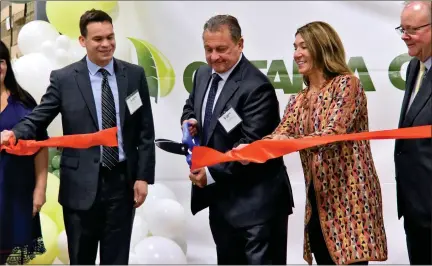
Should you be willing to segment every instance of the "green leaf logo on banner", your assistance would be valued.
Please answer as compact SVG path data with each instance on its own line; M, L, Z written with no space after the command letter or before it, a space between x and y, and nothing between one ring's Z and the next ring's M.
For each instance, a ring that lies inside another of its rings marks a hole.
M146 41L130 37L128 39L132 42L135 47L137 54L138 64L144 68L146 75L150 96L155 98L155 102L157 103L158 98L167 96L172 90L174 86L175 82L175 74L174 70L169 61L158 49L148 42Z

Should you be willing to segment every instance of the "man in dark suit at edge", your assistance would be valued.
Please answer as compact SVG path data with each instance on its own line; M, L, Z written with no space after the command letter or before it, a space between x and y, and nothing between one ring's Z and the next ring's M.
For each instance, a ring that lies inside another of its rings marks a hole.
M432 265L432 259L432 138L424 138L426 139L396 140L394 154L397 190L397 201L399 218L404 217L404 226L410 265ZM408 1L401 14L401 23L397 30L401 33L402 39L408 47L408 54L413 57L408 66L407 71L405 93L402 105L399 123L400 128L428 125L432 125L432 58L431 27L432 12L431 1Z

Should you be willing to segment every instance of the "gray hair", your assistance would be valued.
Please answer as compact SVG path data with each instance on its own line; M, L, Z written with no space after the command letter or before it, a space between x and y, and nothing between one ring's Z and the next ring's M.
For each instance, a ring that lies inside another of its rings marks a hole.
M220 30L221 26L225 25L229 28L232 40L235 42L238 42L242 36L241 32L241 28L239 24L237 19L233 16L229 15L218 15L211 17L204 25L204 33L207 29L207 31L214 32Z

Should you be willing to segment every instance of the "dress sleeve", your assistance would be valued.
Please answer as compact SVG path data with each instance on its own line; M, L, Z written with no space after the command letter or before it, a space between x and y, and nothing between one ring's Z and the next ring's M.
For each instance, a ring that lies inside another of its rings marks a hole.
M296 103L297 99L296 95L291 95L284 111L284 114L281 121L278 126L271 134L264 137L263 139L271 139L276 135L284 135L288 137L293 137L295 133L295 127L297 119L294 108L294 106Z

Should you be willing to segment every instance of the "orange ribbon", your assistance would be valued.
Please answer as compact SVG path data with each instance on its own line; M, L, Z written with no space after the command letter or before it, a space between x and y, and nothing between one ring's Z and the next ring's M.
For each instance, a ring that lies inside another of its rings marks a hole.
M52 147L71 148L84 149L89 147L102 145L112 147L117 146L117 127L110 128L100 131L93 133L61 136L57 137L53 137L43 141L27 140L18 140L18 143L14 146L1 145L0 150L4 150L8 153L22 156L35 154L40 148L45 147Z
M277 158L287 154L308 148L340 141L345 141L383 139L409 139L432 138L432 125L422 126L389 130L356 133L336 135L331 135L312 137L307 137L298 139L278 140L258 140L238 150L231 150L225 153L220 152L210 148L202 146L197 146L193 148L192 155L192 161L191 170L195 170L203 167L225 162L236 161L248 161L256 163L263 163L270 159Z

